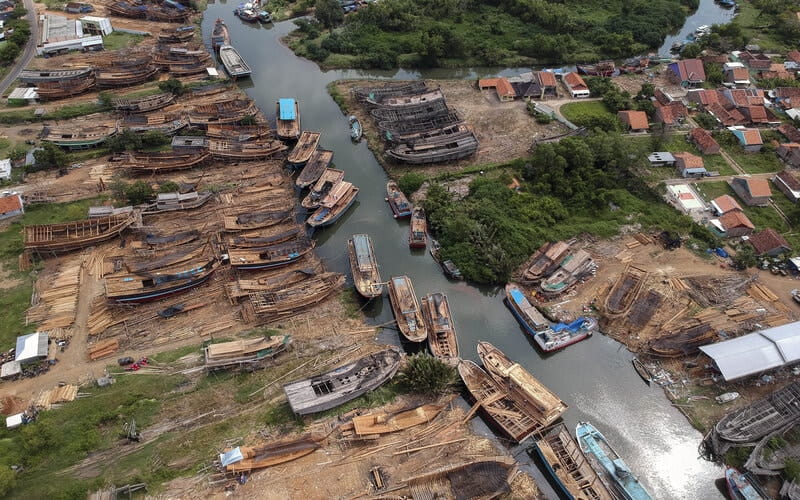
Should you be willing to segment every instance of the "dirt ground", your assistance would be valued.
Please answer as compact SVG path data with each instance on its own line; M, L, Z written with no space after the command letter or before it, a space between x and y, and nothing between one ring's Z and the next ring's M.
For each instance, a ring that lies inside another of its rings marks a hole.
M674 83L667 78L666 73L666 65L663 64L650 69L646 72L641 74L623 74L612 78L613 82L623 90L628 91L631 95L635 95L640 91L642 84L646 82L651 83L657 88L660 88L668 94L676 98L686 95L687 90L679 85Z

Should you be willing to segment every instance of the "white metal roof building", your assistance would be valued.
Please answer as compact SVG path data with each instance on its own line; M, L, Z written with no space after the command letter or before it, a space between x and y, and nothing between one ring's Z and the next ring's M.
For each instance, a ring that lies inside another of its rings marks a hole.
M48 352L48 334L41 332L37 332L31 334L17 337L16 347L15 360L21 364L36 361L47 356Z
M726 381L730 381L794 363L800 361L800 321L755 332L733 339L701 347L700 350L711 357Z

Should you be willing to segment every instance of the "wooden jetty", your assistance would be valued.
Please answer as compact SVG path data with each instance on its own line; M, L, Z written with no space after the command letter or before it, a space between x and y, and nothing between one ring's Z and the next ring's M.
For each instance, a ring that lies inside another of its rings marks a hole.
M644 283L648 273L645 269L639 268L629 264L619 277L606 297L604 305L606 314L612 316L619 316L626 313L631 307L639 293Z
M398 327L403 336L410 342L422 342L426 340L428 335L427 329L420 305L411 281L407 276L400 276L398 277L392 277L388 283L389 295L392 308Z
M310 156L295 182L296 186L302 189L307 187L314 183L321 178L325 171L331 163L334 155L333 151L327 150L315 150Z
M234 341L210 344L204 348L205 366L206 371L213 371L226 369L237 369L251 371L263 367L277 355L287 350L292 345L292 337L288 335L276 335L278 336L242 339Z
M350 423L344 425L344 430L352 430L357 436L366 436L381 435L401 431L422 424L429 423L441 413L445 405L439 404L426 404L415 408L391 413L387 412L371 413L354 417Z
M401 95L417 93L427 89L425 82L420 80L402 83L391 83L374 87L359 87L353 88L351 92L359 101L374 105L379 105L384 98Z
M378 122L379 129L383 132L386 139L391 140L396 135L403 135L421 133L439 130L446 127L464 123L462 118L454 109L447 112L417 119L406 121L383 120Z
M167 106L173 103L175 98L174 94L170 93L161 93L157 94L133 99L124 98L120 98L112 100L112 105L116 111L126 113L144 113L153 111Z
M106 297L109 301L120 303L141 303L159 300L165 297L184 292L200 285L206 281L212 276L218 265L216 258L211 258L164 268L154 271L131 274L125 273L109 275L104 278Z
M163 43L170 44L188 42L194 38L195 30L194 26L189 25L187 26L182 26L175 28L162 28L157 37L158 43Z
M488 342L478 342L478 354L485 368L492 378L525 408L530 414L535 415L542 428L550 425L560 418L567 409L567 405L532 375L520 365L511 361L504 353Z
M312 251L316 241L303 235L294 239L262 247L228 248L228 254L231 266L236 269L243 270L272 269L286 266L299 260Z
M331 188L329 192L320 202L319 208L309 216L306 222L310 227L321 227L334 224L354 203L360 189L349 182L342 181Z
M367 234L355 234L348 241L348 252L350 264L354 285L359 294L363 297L369 299L381 296L383 292L383 285L380 274L371 239Z
M421 306L428 329L428 347L433 356L454 365L459 362L459 348L455 326L447 297L442 293L431 293L422 298Z
M67 128L63 125L60 127L45 126L42 131L42 140L49 142L68 149L85 149L97 146L104 142L107 139L117 134L119 129L116 123L111 124L93 124L83 127Z
M251 75L252 71L248 64L235 48L232 45L224 44L219 47L219 57L228 75L234 79L247 77Z
M427 89L425 91L418 93L393 96L388 96L381 100L380 105L382 107L404 108L411 106L415 106L446 99L439 88L433 90Z
M283 388L292 410L299 415L306 415L330 409L340 405L378 387L392 378L399 368L403 355L400 349L395 346L366 356L345 365L335 368L329 372L305 379L285 384Z
M341 288L344 280L342 274L330 272L319 274L294 284L271 291L255 291L248 294L255 313L264 315L275 319L285 316L289 316L311 307L324 300L333 293Z
M234 474L239 474L273 466L292 461L312 453L321 447L322 438L307 435L297 439L272 442L255 446L238 448L242 459L224 466L225 471Z
M214 158L222 160L252 160L272 158L285 152L287 148L281 141L275 140L266 140L242 142L228 140L214 139L208 139L208 151Z
M406 106L399 108L378 108L371 111L372 117L379 121L404 121L411 120L428 119L435 116L448 113L449 110L445 101L441 99L432 102Z
M294 214L294 209L280 209L282 210L260 211L256 211L232 215L223 215L223 226L226 231L249 231L275 225L290 220Z
M322 174L312 187L308 194L302 199L301 206L306 209L310 210L318 208L321 201L330 191L333 186L343 181L344 177L344 173L342 170L327 168Z
M106 217L94 218L60 224L24 226L24 249L40 254L55 254L92 246L115 237L136 222L138 215L134 212Z
M427 247L427 223L424 209L421 207L414 207L409 228L409 232L408 239L410 248L421 248L423 249Z
M299 104L295 99L289 98L281 98L276 103L276 133L279 138L285 140L295 140L300 137L301 131L299 108Z
M388 150L386 154L395 160L411 164L421 164L436 163L457 160L472 155L477 151L479 144L476 138L472 132L468 132L467 134L460 137L444 138L450 142L427 144L402 144Z
M127 154L124 160L119 166L130 169L134 173L153 173L189 169L200 165L206 161L211 155L208 151L200 150L202 151L182 152L177 151L161 152L132 152Z
M295 146L289 154L287 158L288 163L296 168L307 163L311 156L316 150L319 144L320 138L320 133L311 131L303 131L300 136Z

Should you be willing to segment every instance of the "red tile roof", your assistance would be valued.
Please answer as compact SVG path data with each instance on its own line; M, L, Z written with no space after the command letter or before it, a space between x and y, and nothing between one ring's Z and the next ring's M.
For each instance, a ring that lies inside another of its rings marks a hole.
M767 180L758 178L750 178L748 179L743 179L746 186L751 196L756 197L768 197L772 194Z
M547 71L541 71L535 73L536 77L538 80L541 86L546 87L557 87L557 82L554 73Z
M800 51L794 50L793 50L787 53L787 59L797 63L800 63Z
M564 80L565 84L573 90L588 90L588 87L582 77L578 73L574 72L571 72L564 75Z
M673 156L678 160L677 165L686 168L700 168L704 167L704 163L701 157L688 152L681 152L679 153L674 153Z
M781 124L777 129L780 133L784 135L787 139L793 142L800 142L800 132L797 128L790 124Z
M750 229L756 228L746 215L742 211L734 210L725 213L719 217L719 221L723 227L727 230L739 227L746 227Z
M674 67L676 68L678 77L683 81L705 81L705 75L703 63L700 59L686 59L677 62Z
M649 129L649 125L647 115L644 111L639 111L627 110L618 112L618 117L633 130Z
M720 96L718 91L714 90L705 89L703 90L689 92L688 96L694 96L694 99L704 106L706 106L712 103L720 103Z
M760 71L760 79L771 79L790 80L795 79L794 75L786 70L780 71Z
M773 90L777 98L800 98L800 88L796 87L778 87Z
M765 106L747 106L745 109L745 115L747 115L752 123L765 123L769 122L769 120Z
M738 203L731 195L726 194L712 200L714 204L716 204L720 211L720 212L724 214L736 210L741 211L742 209Z
M669 105L672 101L671 97L667 94L660 88L656 88L654 91L654 96L659 103L663 105Z
M498 95L506 97L515 97L516 93L511 84L506 78L492 78L490 79L483 79L479 80L479 88L495 88Z
M12 195L10 196L0 197L0 214L5 214L20 210L21 210L23 206L19 195Z
M800 191L800 182L791 172L784 170L776 174L776 177L780 179L785 184L793 191Z
M726 110L720 103L711 103L705 107L707 111L712 114L726 126L741 124L745 122L745 118L737 109Z
M744 129L742 133L744 141L744 145L758 145L763 144L763 140L761 136L760 131L756 129Z
M690 138L702 153L709 154L709 151L719 152L719 145L709 132L702 128L698 127L690 130L689 134Z
M737 81L749 81L749 71L745 68L740 68L736 67L738 68L733 68L730 74L731 78L732 76L732 81L736 82Z
M761 255L782 247L791 250L791 248L785 238L772 228L768 228L750 236L749 240L750 244L755 248L756 254Z

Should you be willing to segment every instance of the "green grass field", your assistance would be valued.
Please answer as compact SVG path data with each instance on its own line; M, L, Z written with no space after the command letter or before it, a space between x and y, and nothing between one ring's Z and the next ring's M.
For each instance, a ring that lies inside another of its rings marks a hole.
M572 102L561 106L560 111L562 115L570 121L577 124L591 117L615 117L602 101L586 101L584 102Z

